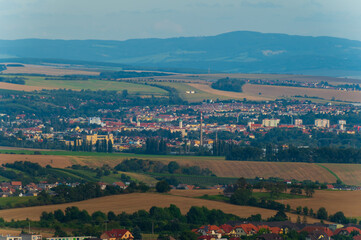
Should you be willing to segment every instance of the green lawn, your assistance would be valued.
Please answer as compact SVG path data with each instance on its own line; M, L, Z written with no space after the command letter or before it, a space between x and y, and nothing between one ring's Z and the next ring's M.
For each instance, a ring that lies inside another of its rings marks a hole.
M131 83L118 81L112 81L91 79L87 80L45 80L45 77L26 76L26 85L33 86L47 87L54 88L63 88L77 90L85 89L96 90L112 90L121 91L126 89L130 94L145 95L166 95L169 93L162 89L156 87L140 84Z

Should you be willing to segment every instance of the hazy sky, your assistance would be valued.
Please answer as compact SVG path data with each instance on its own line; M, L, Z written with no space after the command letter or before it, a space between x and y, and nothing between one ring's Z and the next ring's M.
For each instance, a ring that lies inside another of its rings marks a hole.
M133 38L145 38L154 37L159 38L185 36L199 36L214 35L225 32L243 30L317 36L333 36L361 40L361 0L221 0L68 0L0 0L0 39L42 38L59 39L94 39L123 40Z

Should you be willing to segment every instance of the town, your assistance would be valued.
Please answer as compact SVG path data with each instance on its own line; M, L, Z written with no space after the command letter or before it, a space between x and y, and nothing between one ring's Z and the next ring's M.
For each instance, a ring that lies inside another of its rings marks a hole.
M56 120L44 117L39 118L34 114L26 113L13 116L6 114L0 114L1 121L0 126L2 145L7 142L8 146L26 147L28 142L34 142L28 146L42 146L42 148L52 148L76 150L84 150L82 146L87 145L86 151L127 151L142 148L146 143L147 138L154 137L164 139L174 155L182 149L191 149L201 146L211 150L215 141L220 140L248 145L260 134L264 135L274 128L286 131L290 129L299 129L311 139L314 131L326 133L345 134L359 136L361 127L358 117L361 113L361 106L350 104L346 105L320 104L303 101L295 101L283 100L268 103L254 103L233 101L229 102L205 102L201 104L187 105L177 105L153 107L146 106L126 107L119 109L97 109L97 116L62 117ZM111 113L121 113L121 117L117 118L105 117ZM22 96L12 96L17 99ZM99 146L105 142L105 147ZM76 107L72 111L77 112Z

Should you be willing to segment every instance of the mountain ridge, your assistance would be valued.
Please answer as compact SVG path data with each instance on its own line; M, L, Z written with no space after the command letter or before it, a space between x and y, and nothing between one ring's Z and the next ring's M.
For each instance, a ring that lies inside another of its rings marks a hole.
M151 67L213 69L211 71L255 73L315 73L319 72L342 75L361 72L361 41L325 36L304 36L273 33L263 33L248 31L235 31L212 36L164 38L132 39L122 41L112 40L84 40L34 39L0 40L0 56L11 56L17 58L47 58L105 62L120 63L128 65Z

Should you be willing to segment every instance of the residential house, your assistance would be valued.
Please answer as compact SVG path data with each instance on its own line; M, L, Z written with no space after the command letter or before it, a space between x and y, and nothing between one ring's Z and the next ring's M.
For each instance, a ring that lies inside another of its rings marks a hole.
M353 227L343 227L345 228L340 228L335 230L334 233L334 235L350 235L352 231L358 232L359 235L361 235L361 230L359 228Z
M127 185L122 182L114 182L113 185L122 189L126 189L127 187Z
M113 240L130 239L134 239L133 235L132 234L129 230L125 229L112 229L114 230L104 232L100 237L103 240Z
M234 227L234 228L236 232L237 236L251 236L257 233L258 232L258 228L254 225L249 223L247 224L241 224L237 226Z

